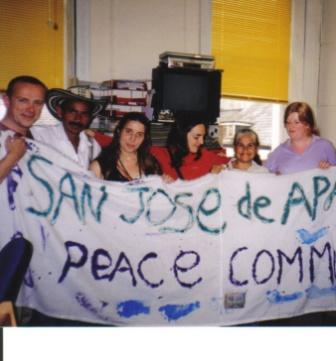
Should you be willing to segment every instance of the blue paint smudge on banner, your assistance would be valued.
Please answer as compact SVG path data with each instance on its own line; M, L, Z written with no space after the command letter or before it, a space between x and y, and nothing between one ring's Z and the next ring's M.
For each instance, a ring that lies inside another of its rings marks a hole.
M41 224L40 227L40 228L42 240L42 247L44 251L46 250L47 236L44 228Z
M313 285L307 289L306 290L307 298L310 299L315 299L328 296L335 295L336 291L336 287L324 288L320 288L314 285Z
M117 311L120 317L128 318L142 314L149 314L151 309L142 302L138 300L127 300L129 301L124 301L119 303L117 306Z
M11 238L11 240L17 239L19 238L23 238L23 236L22 232L18 231L16 231Z
M28 269L25 276L23 281L25 285L26 286L30 288L33 288L34 286L33 272L29 267Z
M39 148L36 143L31 142L27 141L29 142L26 142L27 146L28 149L36 153L39 153L40 152Z
M303 296L303 293L301 292L295 292L291 294L282 294L277 290L267 291L267 300L272 304L282 304L282 303L295 301Z
M314 243L320 239L322 237L327 234L328 230L329 227L323 227L321 228L315 232L311 233L307 230L303 228L302 229L298 229L296 232L299 238L299 241L303 244L310 244Z
M100 301L101 303L101 309L103 309L105 307L109 305L109 303L104 301Z
M109 317L101 315L99 312L100 311L96 308L85 294L81 292L77 292L75 298L79 305L89 312L93 314L100 319L106 321L111 322L111 320Z
M188 315L192 312L193 312L197 309L200 308L200 303L201 302L197 301L196 302L188 304L182 305L170 304L163 306L159 308L159 311L164 314L168 321L177 320Z
M23 174L20 168L16 165L8 175L7 178L7 183L8 201L9 207L11 210L15 210L15 206L14 195L16 191L18 184L18 183L14 178L14 176L15 174L19 176L19 178L21 178Z

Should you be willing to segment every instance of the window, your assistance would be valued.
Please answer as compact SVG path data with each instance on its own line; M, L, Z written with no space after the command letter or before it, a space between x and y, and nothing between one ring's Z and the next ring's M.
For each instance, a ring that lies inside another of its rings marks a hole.
M290 18L291 0L213 0L212 5L212 53L215 57L217 69L223 69L222 94L224 96L286 102L288 98L288 77L290 30Z
M221 100L221 110L220 117L218 120L219 126L219 143L225 149L228 156L233 156L233 149L232 145L235 132L242 128L251 128L257 133L260 141L260 145L259 152L261 159L265 160L270 151L278 145L280 140L280 134L282 126L282 115L283 107L281 104L268 102L242 100L223 98Z
M1 38L0 47L0 65L1 69L0 76L0 88L5 89L10 79L19 75L31 75L39 78L50 87L62 87L64 82L64 76L63 65L64 61L63 50L63 1L55 0L32 0L28 1L14 0L0 0L0 34Z
M250 127L258 133L261 143L260 156L265 159L270 150L279 144L282 125L282 114L284 106L288 99L288 83L291 0L212 0L212 53L215 57L217 69L223 69L222 82L221 114L218 121L219 125L219 141L227 150L228 155L232 156L233 151L231 147L235 131L242 127Z

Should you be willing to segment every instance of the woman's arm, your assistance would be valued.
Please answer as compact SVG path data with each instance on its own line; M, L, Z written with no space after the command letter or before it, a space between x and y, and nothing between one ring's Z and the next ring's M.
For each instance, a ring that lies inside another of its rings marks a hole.
M105 134L91 129L86 129L88 130L85 130L86 135L96 140L99 145L103 148L107 147L112 141L112 136L108 135Z
M210 153L211 155L211 162L213 166L217 166L226 165L230 160L230 158L226 156L226 155L223 150L222 150L218 152L214 150L205 149L202 151L206 151Z
M92 161L89 167L89 169L96 177L100 179L104 179L99 162L95 160L93 161Z

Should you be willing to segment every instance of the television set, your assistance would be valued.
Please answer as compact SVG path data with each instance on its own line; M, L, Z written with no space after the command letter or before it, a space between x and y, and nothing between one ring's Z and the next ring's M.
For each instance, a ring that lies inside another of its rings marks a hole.
M179 68L157 67L152 70L152 88L154 91L152 102L152 106L154 111L154 120L158 120L158 116L161 111L169 111L173 114L180 111L199 113L203 115L204 121L209 124L214 123L219 115L220 111L221 79L222 70L209 70L194 68Z

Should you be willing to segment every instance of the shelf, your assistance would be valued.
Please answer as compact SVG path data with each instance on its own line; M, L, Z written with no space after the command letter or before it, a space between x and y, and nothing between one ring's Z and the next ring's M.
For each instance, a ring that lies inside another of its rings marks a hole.
M100 119L95 120L94 125L95 127L102 128L100 124L104 125L103 129L107 130L125 114L129 112L140 112L145 113L145 110L150 106L149 93L149 87L150 81L148 80L111 79L101 82L103 83L80 82L80 86L87 87L92 93L95 99L102 99L108 102L104 112L98 116ZM107 123L111 123L109 127Z

